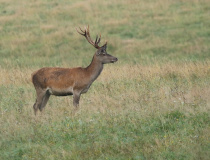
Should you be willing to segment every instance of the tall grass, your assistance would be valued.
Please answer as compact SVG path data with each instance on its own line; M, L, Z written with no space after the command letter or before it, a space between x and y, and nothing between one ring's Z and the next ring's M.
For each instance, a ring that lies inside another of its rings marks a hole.
M209 144L210 129L209 125L210 93L210 28L209 14L210 4L207 0L186 0L172 1L168 0L156 1L152 0L148 1L128 0L114 2L110 0L102 1L90 0L86 1L26 0L19 1L9 0L0 0L0 129L0 159L146 159L210 159ZM31 82L31 73L39 68L47 66L73 67L80 66L87 66L90 62L95 50L87 41L76 32L75 27L89 25L92 37L99 33L103 35L101 44L108 40L107 52L119 58L118 63L106 65L101 75L93 84L88 92L81 97L79 112L73 113L72 97L51 97L43 113L34 116L32 107L35 101L35 90Z

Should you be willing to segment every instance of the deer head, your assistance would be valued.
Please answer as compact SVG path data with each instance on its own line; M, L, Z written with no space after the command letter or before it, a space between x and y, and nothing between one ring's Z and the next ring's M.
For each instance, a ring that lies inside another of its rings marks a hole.
M101 35L100 35L99 39L97 34L95 42L91 39L89 29L89 24L88 27L85 27L85 30L82 30L79 26L80 32L76 29L78 33L84 36L90 44L92 44L97 50L94 56L95 58L103 64L109 63L113 63L117 61L119 60L115 57L107 53L106 49L107 47L107 42L102 46L101 47L97 44L99 44L101 39Z

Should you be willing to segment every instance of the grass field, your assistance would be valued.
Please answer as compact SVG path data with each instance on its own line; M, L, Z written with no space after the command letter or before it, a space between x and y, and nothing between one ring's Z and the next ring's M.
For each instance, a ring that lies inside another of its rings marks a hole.
M179 0L175 1L167 0L156 1L152 0L122 0L115 1L107 0L103 1L89 0L23 0L19 1L11 0L0 0L0 160L26 160L31 159L38 160L49 159L53 160L62 159L110 159L115 160L119 159L146 160L154 159L181 160L208 160L210 156L210 39L210 2L206 0ZM81 96L79 111L73 115L72 97L51 97L43 113L34 116L32 107L35 101L35 90L31 81L31 73L40 68L53 66L66 67L86 66L90 63L95 50L85 39L76 32L75 28L89 24L92 37L99 33L103 36L101 44L108 40L107 52L119 58L118 63L106 65L102 73L87 93Z

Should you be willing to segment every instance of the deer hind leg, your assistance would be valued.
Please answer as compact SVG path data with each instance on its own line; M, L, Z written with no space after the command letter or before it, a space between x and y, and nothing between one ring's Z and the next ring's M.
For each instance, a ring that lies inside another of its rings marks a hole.
M46 92L43 98L41 105L39 106L39 110L42 111L44 107L45 107L50 97L50 94L47 92Z
M45 96L46 92L47 91L43 91L42 89L37 89L36 92L37 92L37 96L35 104L33 106L34 111L35 115L36 115L38 108L39 110L41 106Z

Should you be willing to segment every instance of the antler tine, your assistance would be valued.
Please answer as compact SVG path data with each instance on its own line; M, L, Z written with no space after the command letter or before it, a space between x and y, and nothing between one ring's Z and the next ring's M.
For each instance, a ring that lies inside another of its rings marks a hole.
M82 32L85 34L86 34L86 30L83 31L80 27L79 28L81 31Z
M86 35L86 31L84 31L79 27L80 30L81 32L78 31L78 29L76 28L77 31L80 34L84 36ZM82 33L81 32L82 32Z
M101 37L101 33L100 36L98 40L97 44L100 43Z
M90 37L89 26L89 24L87 28L86 27L86 32L88 37L91 42L93 42Z
M87 31L89 34L89 24L87 27Z
M95 44L97 44L98 34L96 37Z
M100 43L101 37L101 33L99 39L97 34L95 42L95 44L99 45L98 44Z

